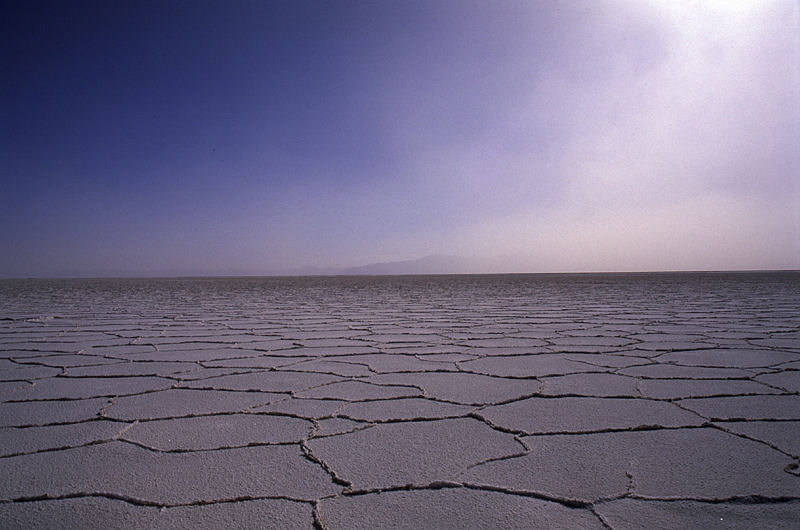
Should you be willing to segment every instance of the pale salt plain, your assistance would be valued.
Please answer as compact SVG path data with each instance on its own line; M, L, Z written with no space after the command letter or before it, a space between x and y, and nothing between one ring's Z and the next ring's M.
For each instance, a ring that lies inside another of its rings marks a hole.
M791 272L189 279L7 280L0 285L0 528L627 528L748 527L797 528L800 514L800 274Z

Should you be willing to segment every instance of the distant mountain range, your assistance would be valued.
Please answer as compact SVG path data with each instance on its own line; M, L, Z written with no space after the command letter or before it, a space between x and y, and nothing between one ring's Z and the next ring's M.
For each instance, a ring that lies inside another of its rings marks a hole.
M458 256L430 255L418 259L399 261L376 263L342 269L336 274L349 275L392 275L415 274L452 274L468 272L470 267L468 261Z
M469 261L461 257L436 254L423 257L418 259L375 263L351 267L308 267L293 271L289 274L304 275L399 275L422 274L454 274L470 272L471 267Z

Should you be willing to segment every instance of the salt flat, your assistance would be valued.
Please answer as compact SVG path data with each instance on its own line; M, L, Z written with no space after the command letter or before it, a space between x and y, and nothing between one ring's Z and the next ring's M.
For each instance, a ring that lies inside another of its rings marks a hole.
M749 527L796 528L800 516L800 277L798 273L667 273L662 274L524 275L291 278L52 280L0 281L0 524L1 528L534 528Z

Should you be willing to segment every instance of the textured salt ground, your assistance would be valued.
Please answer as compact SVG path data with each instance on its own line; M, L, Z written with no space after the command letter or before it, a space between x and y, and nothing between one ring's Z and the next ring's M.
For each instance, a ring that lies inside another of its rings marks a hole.
M0 475L0 527L7 528L220 528L542 528L741 527L796 528L800 513L800 275L795 273L719 274L168 280L0 281Z

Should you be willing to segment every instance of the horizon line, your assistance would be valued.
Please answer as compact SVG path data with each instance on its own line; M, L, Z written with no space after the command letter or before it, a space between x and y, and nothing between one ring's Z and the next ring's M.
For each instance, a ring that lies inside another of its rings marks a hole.
M800 269L719 269L697 270L676 269L676 270L582 271L515 272L459 272L371 274L359 274L345 273L323 274L220 274L194 275L142 275L120 276L82 276L78 275L48 276L0 277L0 281L49 280L109 280L162 279L166 280L193 279L217 279L298 278L334 278L349 277L353 278L376 277L473 276L532 276L555 275L628 275L663 274L733 274L776 273L800 273Z

